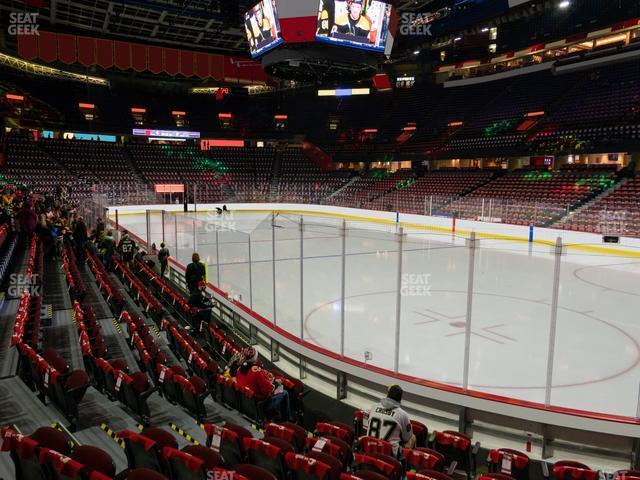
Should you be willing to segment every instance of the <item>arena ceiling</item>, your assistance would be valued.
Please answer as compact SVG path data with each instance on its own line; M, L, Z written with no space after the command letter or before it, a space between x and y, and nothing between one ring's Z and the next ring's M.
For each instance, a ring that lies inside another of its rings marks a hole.
M4 13L25 11L25 5L44 4L45 8L39 8L39 21L44 28L51 27L57 30L66 30L81 34L88 33L105 37L115 37L143 42L194 48L219 52L246 53L248 49L244 31L241 26L239 13L249 9L258 0L72 0L3 0L0 4L0 9ZM434 0L397 0L398 11L419 11ZM33 7L26 7L30 11L34 11Z

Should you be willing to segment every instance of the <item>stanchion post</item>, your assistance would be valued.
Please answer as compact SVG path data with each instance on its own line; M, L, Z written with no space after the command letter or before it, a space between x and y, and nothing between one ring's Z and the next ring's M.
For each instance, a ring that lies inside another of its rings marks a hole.
M473 305L473 295L475 268L475 253L477 246L475 232L471 232L469 240L469 257L468 274L467 297L465 333L464 363L463 364L463 389L468 391L469 385L470 355L471 328Z
M397 270L397 281L396 304L396 318L394 352L394 372L399 373L400 345L400 330L402 301L403 280L402 271L404 236L404 228L400 226L398 236L398 255L397 259L398 263Z
M341 332L340 337L340 352L341 356L344 356L345 344L345 300L346 278L346 220L343 219L341 230L342 249L341 254L341 284L340 323Z
M554 275L552 297L550 325L549 338L546 381L545 404L546 408L551 405L551 394L553 378L553 368L555 351L557 324L558 301L559 295L560 277L561 261L563 246L561 237L558 237L554 248L555 261L554 266Z

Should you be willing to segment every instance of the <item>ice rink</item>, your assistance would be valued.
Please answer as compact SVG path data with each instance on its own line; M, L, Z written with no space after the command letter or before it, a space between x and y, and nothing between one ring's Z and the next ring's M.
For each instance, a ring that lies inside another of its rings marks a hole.
M195 248L208 266L208 280L288 331L322 347L339 353L341 348L342 283L344 248L344 355L362 361L370 351L369 363L393 371L397 307L400 299L400 341L399 372L419 378L459 386L463 378L470 252L465 238L418 228L405 230L401 269L398 263L400 242L394 225L310 214L279 213L273 222L271 213L241 212L220 216L214 213L166 214L155 212L150 215L151 241L159 245L163 238L177 262L187 265ZM640 379L640 257L609 254L569 247L561 259L551 405L632 417L637 416ZM471 320L469 389L544 404L551 320L555 257L549 245L483 238L475 250ZM120 215L120 224L142 238L147 238L145 214ZM343 242L343 221L347 227Z

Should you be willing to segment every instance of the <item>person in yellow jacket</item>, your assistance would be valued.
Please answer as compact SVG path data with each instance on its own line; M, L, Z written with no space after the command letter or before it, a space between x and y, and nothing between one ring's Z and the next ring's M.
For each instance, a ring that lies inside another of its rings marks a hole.
M369 41L369 36L372 26L371 20L365 15L363 15L363 9L365 5L365 0L347 0L347 7L348 13L337 18L331 32L352 35L356 37L361 41Z

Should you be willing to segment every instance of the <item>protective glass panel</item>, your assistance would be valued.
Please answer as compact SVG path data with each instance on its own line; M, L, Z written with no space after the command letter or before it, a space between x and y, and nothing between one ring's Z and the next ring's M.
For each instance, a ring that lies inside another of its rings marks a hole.
M554 258L548 245L500 239L483 236L478 238L475 250L469 360L469 389L511 398L544 403L545 394L553 277Z
M274 232L272 214L267 212L258 214L249 213L238 215L239 221L246 222L248 231L250 235L251 274L252 284L252 295L251 302L253 310L268 319L273 320L274 316L273 259L273 243L272 239Z
M342 252L343 248L342 221L335 219L308 215L304 217L304 245L303 282L304 288L303 305L304 315L303 334L305 340L334 352L340 352L342 271Z
M275 247L275 306L276 322L278 326L299 337L301 332L301 304L300 283L301 279L300 256L301 235L300 226L300 215L277 214L274 219Z
M394 367L396 303L398 279L398 237L395 232L396 226L380 223L348 222L346 237L345 327L345 356L390 370Z
M399 360L399 371L410 376L450 384L460 385L462 381L464 350L464 331L466 308L466 294L468 263L468 249L463 238L447 233L414 228L405 229L401 283L401 314Z
M626 246L627 254L614 255L602 250L593 248L595 244L574 244L567 246L561 259L556 336L553 369L553 387L551 393L551 404L580 410L635 417L638 409L640 378L640 326L637 321L640 310L640 249Z

